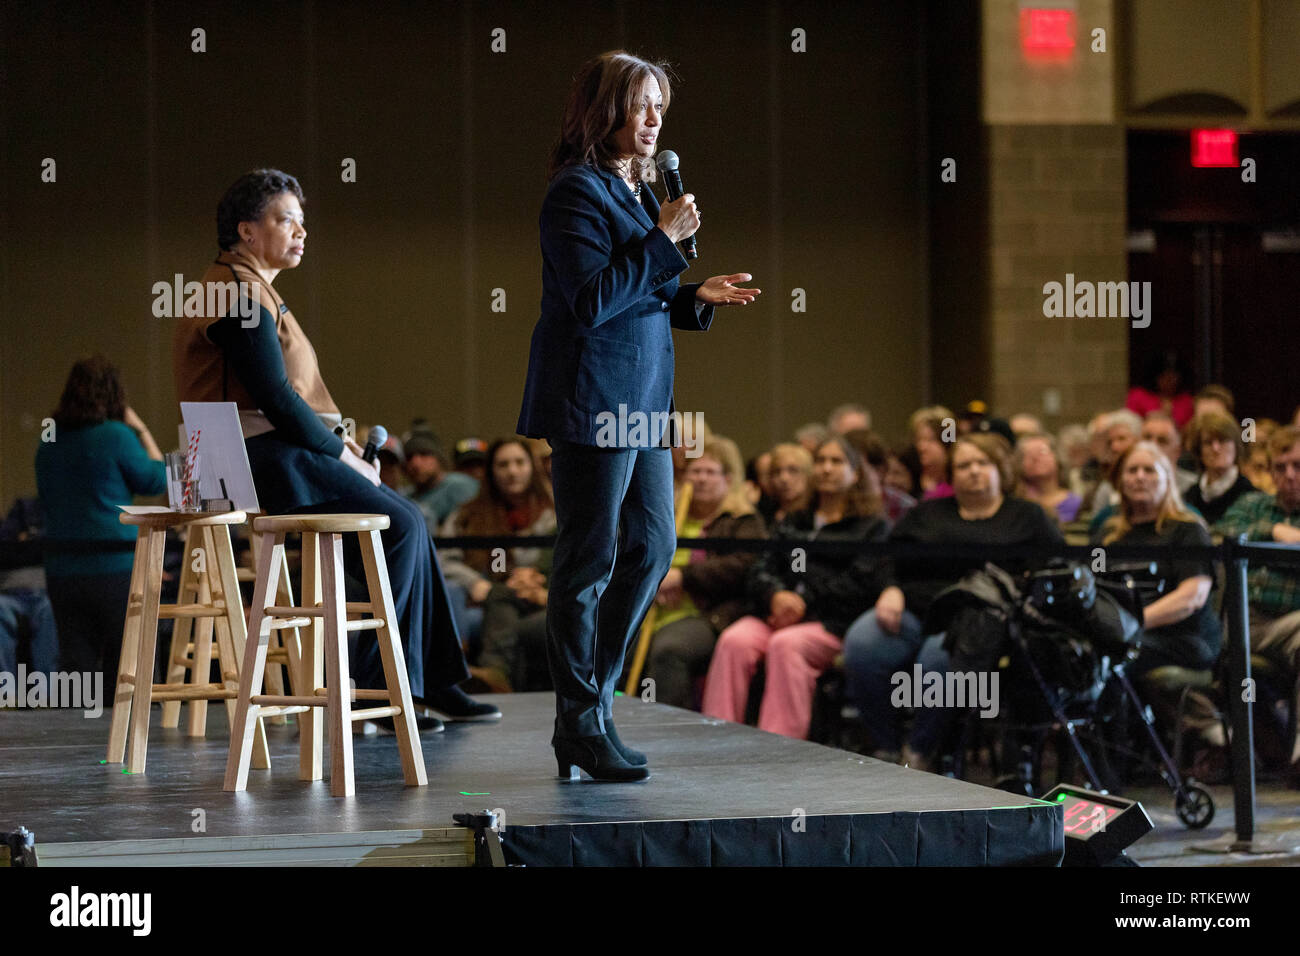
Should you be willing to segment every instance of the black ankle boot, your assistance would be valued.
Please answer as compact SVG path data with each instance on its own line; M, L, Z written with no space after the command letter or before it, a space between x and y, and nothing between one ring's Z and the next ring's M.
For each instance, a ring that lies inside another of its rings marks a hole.
M625 761L605 734L578 738L553 738L552 743L555 750L559 777L566 780L579 780L579 768L595 780L611 782L636 782L648 779L651 773L646 766L634 766Z
M606 734L614 747L628 764L638 767L647 765L648 759L644 753L629 747L623 743L617 733L612 720L605 720Z

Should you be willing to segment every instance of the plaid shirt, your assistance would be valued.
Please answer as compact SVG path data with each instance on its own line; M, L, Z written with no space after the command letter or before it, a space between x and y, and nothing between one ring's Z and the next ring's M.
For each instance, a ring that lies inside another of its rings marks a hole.
M1272 527L1279 523L1300 527L1300 510L1289 512L1280 507L1275 496L1259 492L1245 494L1236 501L1214 528L1226 538L1234 538L1245 533L1247 541L1273 541ZM1300 609L1300 566L1287 565L1271 566L1251 561L1248 579L1248 599L1253 609L1271 616L1278 616Z

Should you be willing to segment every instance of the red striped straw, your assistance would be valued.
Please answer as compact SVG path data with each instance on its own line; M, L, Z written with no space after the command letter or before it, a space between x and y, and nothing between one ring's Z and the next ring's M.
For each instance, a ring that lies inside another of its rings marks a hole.
M182 503L183 508L188 509L197 506L197 496L193 480L194 467L196 463L197 451L201 429L197 429L190 439L187 454L186 465L183 480L184 493Z

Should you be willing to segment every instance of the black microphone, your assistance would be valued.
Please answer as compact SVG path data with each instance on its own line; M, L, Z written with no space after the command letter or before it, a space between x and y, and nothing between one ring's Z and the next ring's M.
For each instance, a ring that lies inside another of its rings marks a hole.
M377 457L378 449L386 443L388 436L386 429L380 425L371 427L362 457L366 463L373 463Z
M681 176L679 171L680 161L677 155L671 151L663 151L656 157L656 164L659 171L663 174L668 197L671 202L679 198L685 193ZM695 236L691 235L680 242L683 254L689 261L698 258L697 246Z

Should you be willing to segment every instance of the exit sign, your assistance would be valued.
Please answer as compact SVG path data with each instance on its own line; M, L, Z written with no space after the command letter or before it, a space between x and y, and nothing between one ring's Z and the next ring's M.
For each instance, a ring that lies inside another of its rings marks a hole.
M1061 54L1071 52L1075 46L1076 26L1076 12L1072 9L1048 8L1021 8L1020 13L1020 24L1022 49L1028 54Z
M1225 167L1238 167L1238 137L1236 131L1219 129L1198 129L1192 131L1192 155L1191 160L1193 167L1202 168Z

